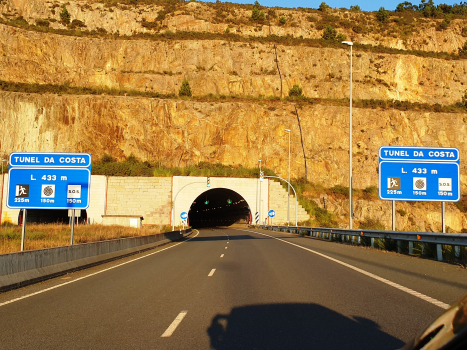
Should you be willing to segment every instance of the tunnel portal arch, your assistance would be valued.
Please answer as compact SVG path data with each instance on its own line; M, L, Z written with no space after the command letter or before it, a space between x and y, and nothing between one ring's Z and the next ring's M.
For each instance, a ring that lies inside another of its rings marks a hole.
M229 226L235 223L239 223L250 224L252 215L250 207L245 199L238 193L230 189L224 188L215 188L207 190L199 195L192 203L188 212L188 221L189 225L195 228L200 227L225 226Z
M198 197L209 190L218 189L230 190L234 192L244 200L248 206L253 222L255 222L257 212L259 218L266 218L269 208L269 185L268 181L260 182L258 178L210 177L210 187L207 186L207 178L199 176L174 176L172 184L172 225L177 226L182 225L182 220L180 216L182 212L188 212ZM219 195L224 192L218 192Z

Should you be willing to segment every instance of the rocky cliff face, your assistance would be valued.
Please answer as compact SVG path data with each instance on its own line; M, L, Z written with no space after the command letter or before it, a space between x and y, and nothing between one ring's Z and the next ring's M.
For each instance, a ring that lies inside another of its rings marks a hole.
M291 104L280 102L257 103L251 102L220 103L105 96L68 96L9 93L2 92L0 96L1 123L0 128L2 151L8 153L15 151L89 152L97 157L106 152L121 158L132 153L141 158L176 166L195 164L201 161L255 167L261 158L264 166L283 174L287 174L288 154L288 137L283 129L292 129L291 148L291 177L304 177L304 162L296 116ZM378 148L383 145L426 146L457 146L461 151L461 159L467 159L467 134L465 116L458 114L429 113L354 109L353 153L354 161L354 184L357 189L378 185ZM298 107L304 138L305 152L308 164L308 180L328 187L348 183L348 108L318 105L304 105ZM373 203L361 200L356 203L357 220L368 216L380 218L390 228L390 204L380 201ZM436 205L414 209L411 204L401 204L411 215L398 218L398 226L420 227L409 221L408 217L426 216L432 218L422 225L429 230L438 226ZM449 206L452 215L448 225L457 231L467 226L464 216L453 206ZM343 217L347 207L344 203L330 201L327 207ZM462 192L467 189L467 163L461 162L461 178Z
M195 99L158 99L138 97L88 96L0 92L0 146L4 154L16 151L91 152L97 159L105 152L122 159L132 153L144 160L159 161L169 166L183 166L204 161L255 167L259 158L264 165L280 174L287 174L288 138L284 129L292 129L291 164L292 177L304 177L304 159L293 102L271 100L258 96L280 97L280 79L277 73L274 46L257 41L199 40L174 40L153 37L149 40L118 36L88 37L59 35L0 24L0 81L36 84L68 84L79 87L122 89L177 94L183 79L189 80ZM306 96L318 98L315 104L296 101L302 127L308 180L329 187L348 184L348 148L349 120L348 107L340 107L319 99L342 99L349 96L349 50L277 44L277 53L283 79L284 97L294 84L301 86ZM446 60L402 54L383 54L353 50L353 99L397 100L447 105L462 101L466 89L465 60ZM354 187L361 188L378 185L378 148L382 145L459 147L462 160L467 157L466 114L353 108ZM187 3L172 12L161 6L121 6L107 7L96 1L66 2L71 18L85 23L85 29L130 36L136 33L162 33L168 31L190 31L224 33L226 29L244 36L266 36L270 26L249 21L251 10L244 6L222 9L215 4ZM418 32L400 38L368 30L364 34L338 27L338 31L355 41L398 48L456 52L465 40L462 36L463 20L452 20L448 31L436 31L437 20L419 19ZM336 16L343 21L359 21L369 28L375 14L333 10L326 14L315 11L277 10L270 29L273 34L309 38L322 37L317 23L326 16ZM49 19L51 28L64 29L59 13L65 2L36 0L4 0L0 5L3 21L20 16L33 25L40 19ZM397 203L408 215L398 214L397 229L439 231L441 214L437 205ZM368 217L379 219L390 228L389 202L357 200L355 210L358 221ZM456 231L467 229L466 217L455 206L448 205L447 225ZM329 209L344 219L348 205L343 201L329 199ZM461 181L463 194L467 189L467 166L461 161ZM201 96L210 94L236 96L225 100ZM287 16L287 25L278 26L278 16Z
M61 6L65 6L71 15L71 19L80 20L86 25L85 29L92 30L103 29L107 32L130 36L136 33L158 33L168 31L186 31L224 33L227 27L233 33L249 36L266 36L270 34L282 36L288 35L306 38L321 38L323 30L319 25L320 20L332 20L331 24L349 39L363 44L378 45L399 49L444 52L457 52L464 44L466 38L462 36L462 28L467 25L467 20L456 19L450 22L448 30L438 30L443 19L417 18L402 26L399 20L393 21L394 16L390 19L389 30L381 33L374 13L357 12L337 9L330 9L325 12L307 9L302 10L292 9L272 9L270 21L255 22L250 20L252 7L226 4L211 4L196 2L181 4L169 11L162 6L152 5L126 5L106 6L103 2L92 0L83 1L11 0L5 0L0 5L0 13L22 15L29 23L34 24L36 19L52 19L51 28L66 28L60 21ZM285 17L287 22L280 26L279 17ZM144 26L144 22L151 22L152 24ZM269 8L262 8L267 14Z
M61 84L67 82L75 86L131 89L177 95L183 78L188 78L194 95L220 94L229 95L280 96L280 78L276 68L274 48L270 44L229 42L207 40L159 41L137 40L111 40L74 37L28 31L0 24L0 79L17 82ZM354 51L353 64L353 99L403 100L414 102L449 104L461 101L467 87L466 60L454 61L405 55L380 54ZM278 45L278 57L283 80L283 96L287 96L290 88L297 83L307 97L341 99L349 96L349 75L350 55L348 49L323 49L307 47Z

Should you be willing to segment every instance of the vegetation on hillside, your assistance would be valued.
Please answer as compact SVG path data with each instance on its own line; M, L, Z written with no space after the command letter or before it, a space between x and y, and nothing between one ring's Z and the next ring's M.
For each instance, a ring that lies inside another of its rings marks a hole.
M49 94L92 95L127 96L150 98L174 99L178 96L174 94L163 94L136 90L99 88L100 87L92 88L73 86L67 83L61 85L49 84L34 84L11 82L0 80L0 91L26 93ZM184 99L200 102L246 102L265 101L269 103L279 103L283 101L295 101L299 107L303 104L316 104L338 106L348 106L349 102L348 98L338 99L310 98L303 95L301 88L298 85L289 90L289 96L285 98L281 99L275 96L263 96L227 95L218 95L210 94L202 96L183 96ZM431 104L396 100L378 100L374 99L364 100L359 100L353 99L353 104L354 108L389 109L393 109L405 111L413 110L418 111L425 111L441 113L466 113L467 109L467 105L465 101L450 105Z

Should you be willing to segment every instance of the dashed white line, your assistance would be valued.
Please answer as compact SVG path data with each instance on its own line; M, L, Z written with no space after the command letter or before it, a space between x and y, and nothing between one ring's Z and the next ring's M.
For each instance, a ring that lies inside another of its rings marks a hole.
M212 275L215 273L216 269L212 269L208 275L208 277L214 276Z
M225 247L226 250L228 247Z
M71 281L60 284L46 289L17 298L1 303L0 302L0 307L20 300L36 295L58 288L78 281L113 269L130 263L161 252L174 247L178 245L188 241L196 237L199 233L199 231L195 230L193 231L198 231L194 237L190 238L185 241L175 244L174 245L145 255L131 260L111 267L103 270L98 271Z
M227 244L229 244L229 241L227 241Z
M174 332L178 326L182 321L185 316L186 316L187 312L188 311L181 311L175 319L171 324L161 336L162 337L170 337Z
M330 260L339 264L347 267L355 271L386 284L407 293L430 303L444 309L449 309L450 305L413 290L381 277L336 259L318 252L311 249L307 248L301 246L276 237L254 231L242 230L243 231L251 232L266 236L283 242L297 247L308 251L322 257Z
M224 254L221 254L220 258L223 258L224 256Z

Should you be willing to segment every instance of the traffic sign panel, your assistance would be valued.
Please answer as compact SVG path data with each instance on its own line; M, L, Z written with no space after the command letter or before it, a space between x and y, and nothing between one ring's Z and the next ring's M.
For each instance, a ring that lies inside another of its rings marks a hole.
M182 212L180 215L181 219L186 220L188 217L188 213L186 212Z
M91 155L86 153L11 153L10 159L9 182L7 196L7 207L15 209L88 209L90 201Z
M430 201L455 202L460 200L460 168L459 151L455 148L404 147L381 147L379 154L379 197L384 200L415 201Z
M269 210L268 215L268 216L272 218L273 216L274 218L276 214L274 210Z

